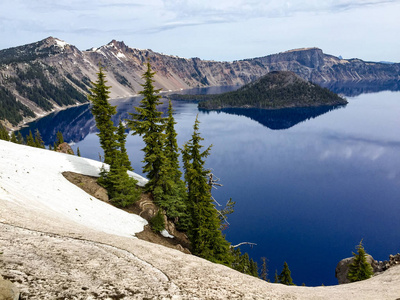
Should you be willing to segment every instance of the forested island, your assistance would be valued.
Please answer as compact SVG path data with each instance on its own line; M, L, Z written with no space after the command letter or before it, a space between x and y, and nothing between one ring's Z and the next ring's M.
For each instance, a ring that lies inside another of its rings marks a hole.
M294 73L289 71L273 71L253 82L247 84L235 91L225 93L216 95L200 95L197 97L190 95L190 100L199 100L199 108L205 109L244 108L279 109L281 108L300 107L311 107L333 105L342 105L347 104L347 100L334 93L327 89L303 79ZM173 94L173 99L179 98L184 99L186 95L176 97Z

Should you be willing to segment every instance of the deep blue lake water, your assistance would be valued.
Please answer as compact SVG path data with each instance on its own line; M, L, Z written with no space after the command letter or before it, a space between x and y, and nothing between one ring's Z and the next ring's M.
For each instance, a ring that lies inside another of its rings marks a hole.
M241 246L241 252L246 252L261 265L260 257L268 258L269 278L273 281L275 270L281 271L284 261L288 263L294 282L299 285L303 283L309 286L338 284L335 275L336 264L343 258L350 256L362 238L366 251L378 260L387 260L389 255L400 251L400 92L385 91L348 97L349 103L346 107L274 111L260 110L236 110L204 112L198 110L196 103L173 102L177 124L178 142L180 146L189 140L196 115L199 115L201 135L205 146L214 144L206 164L221 181L224 186L214 191L213 195L220 203L224 203L231 197L236 201L235 212L229 217L230 227L225 231L228 239L233 245L245 241L256 243L255 247ZM62 131L66 140L74 142L74 151L79 147L82 156L98 159L101 151L89 107L85 105L56 113L31 124L30 129L38 128L46 141L52 143L57 130ZM135 172L141 174L142 142L140 137L128 136L127 147ZM112 102L119 107L116 119L128 117L127 111L133 111L139 99L120 99Z

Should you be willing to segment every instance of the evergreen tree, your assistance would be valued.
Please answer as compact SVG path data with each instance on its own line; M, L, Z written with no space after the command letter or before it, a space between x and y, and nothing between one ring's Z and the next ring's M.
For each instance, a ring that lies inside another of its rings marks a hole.
M268 276L267 259L264 257L261 258L262 262L260 278L265 281L267 281Z
M77 156L80 157L81 157L81 155L79 147L77 147Z
M207 177L208 171L204 169L205 159L209 154L210 147L201 152L203 146L199 143L203 140L199 133L199 122L196 117L192 137L184 146L182 153L188 196L187 203L188 211L191 221L191 225L188 232L192 245L192 251L194 254L207 259L211 261L229 264L232 259L229 249L229 245L220 231L220 223L217 210L214 206L211 196L211 192Z
M54 144L54 150L56 150L59 145L65 142L64 141L64 140L62 132L58 131L56 135L56 142Z
M181 174L179 170L178 155L178 149L176 141L176 133L174 129L175 122L172 115L172 106L170 106L168 119L162 118L162 112L158 111L157 106L161 104L159 90L155 89L153 84L154 82L153 78L155 73L151 71L150 63L148 62L146 71L143 76L145 83L142 85L144 90L140 92L144 97L141 101L139 107L136 107L137 114L130 114L132 119L127 121L133 135L141 135L146 146L141 150L144 152L143 167L143 173L145 173L149 180L146 186L146 190L152 192L153 198L156 204L165 211L168 218L175 221L180 229L186 229L188 218L184 218L186 214L185 197L186 193L184 183L180 178Z
M366 253L361 240L359 244L356 248L357 250L357 254L353 252L353 257L354 255L353 261L349 266L349 270L347 276L348 279L352 282L364 280L369 278L374 274L371 264L367 262L366 257Z
M33 135L31 130L29 130L29 134L26 139L26 145L34 147L36 146Z
M126 144L126 139L125 128L121 121L120 120L117 130L117 139L118 145L121 155L122 163L126 168L128 170L133 171L133 169L131 165L131 163L128 156L125 144Z
M11 136L10 141L14 143L18 143L17 138L17 137L14 131L11 133Z
M116 139L115 134L116 128L113 123L112 116L116 114L116 108L110 105L108 99L109 101L110 86L106 86L105 75L101 66L100 65L99 69L97 81L92 84L94 88L90 89L91 93L87 98L92 102L92 106L91 110L96 122L96 125L99 131L98 136L99 136L100 144L104 152L104 163L111 165L112 163L112 159L114 156L114 152L116 148Z
M161 196L160 206L164 209L169 218L177 220L177 225L180 230L186 231L189 225L189 221L187 217L186 198L187 197L185 183L181 180L182 174L179 168L179 150L176 138L177 134L175 130L175 120L173 116L173 110L171 101L169 100L168 116L166 120L165 135L166 135L164 147L164 151L166 160L167 176L164 186L163 193Z
M250 262L249 275L251 275L255 277L258 277L258 267L257 262L256 262L252 259L250 259Z
M279 283L279 280L277 270L275 270L274 281L274 283Z
M257 263L250 259L247 253L246 253L242 255L240 249L231 247L230 249L232 258L232 261L230 267L240 272L257 277L258 277L258 268Z
M111 202L120 207L126 207L132 204L139 199L140 195L140 190L136 187L138 181L128 175L126 167L123 162L123 158L120 151L117 150L113 152L113 156L111 159L112 162L110 166L109 172L105 173L100 181L106 187Z
M23 137L21 132L18 132L17 137L17 142L20 144L25 144L25 141Z
M166 133L165 151L167 160L170 165L171 170L173 178L176 182L181 180L182 173L179 168L179 151L178 153L179 148L177 142L177 134L175 130L175 126L176 122L173 116L173 109L171 100L169 100L168 115L166 122L165 135Z
M283 269L282 271L278 277L279 283L281 283L287 285L294 285L294 284L291 277L291 272L289 268L287 263L285 261L284 263Z
M45 148L44 142L42 138L38 129L35 130L34 143L35 143L35 147L40 148Z
M98 136L99 136L100 144L104 152L104 162L110 166L108 172L103 168L98 182L106 188L111 202L120 207L127 207L139 198L140 192L136 185L138 182L127 174L128 166L131 170L129 159L126 152L125 145L125 137L123 126L122 129L122 134L118 134L117 129L114 125L111 117L116 114L116 107L109 105L109 91L110 87L106 85L105 75L100 65L97 80L94 84L88 99L92 102L92 113L95 119L97 127L99 131ZM121 150L125 151L123 154Z
M10 137L9 139L9 135L7 130L0 122L0 140L4 140L9 141Z
M164 129L165 128L164 121L162 117L162 112L157 110L157 106L161 103L159 94L160 90L154 88L153 79L155 72L152 72L150 63L147 61L147 69L142 78L146 81L142 86L144 90L138 93L144 96L144 97L136 108L137 114L130 113L132 120L127 120L129 128L132 130L132 134L142 136L145 146L142 150L144 154L143 164L144 162L143 171L149 180L146 186L148 191L154 192L156 188L160 186L164 178L166 172L165 167L165 163L166 159L163 150L165 138Z

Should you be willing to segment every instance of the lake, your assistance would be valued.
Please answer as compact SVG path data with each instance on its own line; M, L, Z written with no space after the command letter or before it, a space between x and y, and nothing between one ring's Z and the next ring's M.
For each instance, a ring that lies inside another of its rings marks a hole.
M389 255L400 252L400 92L392 91L361 93L347 98L349 102L348 106L275 111L261 110L198 111L196 103L174 102L176 129L180 146L190 139L196 114L200 121L200 130L204 146L214 144L206 163L223 185L212 193L220 203L224 203L231 197L236 202L235 211L229 218L229 228L225 231L227 239L233 244L244 242L257 243L255 247L241 246L242 253L246 252L261 265L261 256L268 259L269 279L273 281L275 270L281 271L285 260L289 265L294 283L312 286L337 284L335 273L336 264L343 258L350 257L362 238L367 252L378 260L387 260ZM95 125L88 104L56 113L30 124L30 129L39 128L45 142L53 144L57 130L62 131L66 141L73 142L73 150L80 148L81 155L98 160L102 152L95 131ZM128 135L127 149L135 171L141 175L142 143L140 137ZM113 100L113 104L118 106L116 120L128 117L128 112L133 112L139 98ZM167 111L166 102L160 109Z

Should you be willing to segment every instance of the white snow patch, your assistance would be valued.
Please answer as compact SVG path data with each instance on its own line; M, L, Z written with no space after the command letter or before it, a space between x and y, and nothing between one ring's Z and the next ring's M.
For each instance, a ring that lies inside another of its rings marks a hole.
M103 50L98 49L94 52L96 52L99 53L106 57L108 56L102 51Z
M1 163L0 174L0 202L7 201L36 210L46 211L60 218L66 218L88 227L108 233L123 236L132 237L136 233L142 231L147 221L137 215L125 212L95 198L70 182L63 177L62 172L69 171L92 176L98 176L102 163L97 161L47 150L20 145L0 140L0 159ZM130 172L142 185L148 182L145 178Z
M165 228L164 230L163 230L160 232L162 236L169 238L174 238L174 236L169 233Z
M116 53L111 52L111 54L121 62L123 61L115 54Z
M67 42L57 39L55 39L56 42L58 47L62 48L63 50L65 46L70 44L67 43Z
M117 57L122 58L126 58L126 57L122 52L118 52L117 55Z

